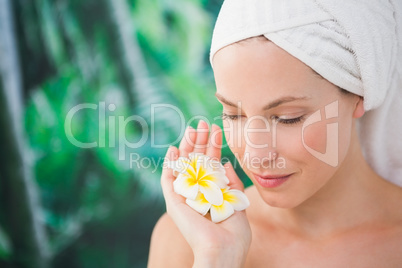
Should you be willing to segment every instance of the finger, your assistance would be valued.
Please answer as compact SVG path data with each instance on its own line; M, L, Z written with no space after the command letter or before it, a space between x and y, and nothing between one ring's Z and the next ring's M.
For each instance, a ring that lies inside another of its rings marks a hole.
M161 180L162 189L166 204L166 208L167 212L175 223L190 245L194 245L198 241L194 241L194 230L199 230L203 228L208 224L212 224L210 222L197 212L188 206L185 202L185 198L182 196L174 192L173 185L173 181L175 180L172 169L169 168L164 162ZM165 162L169 161L173 161L177 159L179 155L179 151L176 147L172 146L168 150L165 157Z
M188 126L182 139L179 146L179 156L188 157L188 154L192 152L193 151L196 140L197 134L196 130L190 126Z
M239 190L244 191L244 186L242 182L237 175L234 169L232 164L229 162L224 165L224 166L226 170L226 174L229 180L229 187L235 189Z
M194 148L194 152L198 153L202 153L205 154L206 148L207 147L209 130L208 125L205 121L201 120L200 120L197 127L197 135L195 144Z
M220 127L214 124L213 123L211 130L208 146L206 154L207 155L212 158L218 160L219 162L221 157L222 141L222 131Z
M172 169L168 167L167 162L170 161L174 161L178 158L179 154L179 152L177 148L173 146L170 146L165 156L165 161L163 167L161 178L161 184L164 197L165 197L166 203L169 203L173 198L173 200L179 196L174 192L173 187L173 180L174 182L175 178L173 175L173 171Z

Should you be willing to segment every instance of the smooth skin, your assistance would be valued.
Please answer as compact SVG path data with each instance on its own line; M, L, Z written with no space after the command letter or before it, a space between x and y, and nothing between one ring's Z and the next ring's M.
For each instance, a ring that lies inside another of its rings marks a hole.
M252 205L244 212L237 212L227 220L219 224L214 224L190 209L172 189L173 176L168 169L164 169L161 181L168 211L157 223L152 237L149 261L149 267L401 267L402 261L402 188L386 181L373 171L363 157L356 129L356 119L364 115L363 99L359 96L342 93L336 86L314 73L312 69L271 42L262 38L253 38L243 42L225 47L216 54L213 61L218 100L223 104L223 112L228 115L224 120L224 131L229 146L254 184L245 191ZM214 157L220 157L220 138L218 134L214 142L208 141L207 124L200 122L197 131L189 129L178 150L173 147L168 150L167 158L174 159L192 151L203 152ZM338 164L334 167L315 157L307 151L302 142L317 151L325 153L328 123L338 123L338 151L331 157L338 157ZM302 132L303 121L319 109L325 118L325 106L336 101L338 105L338 117L314 123ZM256 180L254 175L292 174L286 182L275 188L263 188ZM252 132L245 134L247 129L262 129L264 120L276 126L275 147L273 143L273 132ZM226 165L227 172L233 188L242 189L242 185L231 165ZM257 165L246 159L265 159ZM274 165L280 159L285 160L285 166ZM219 128L213 125L211 133L219 133ZM255 146L268 143L267 147Z

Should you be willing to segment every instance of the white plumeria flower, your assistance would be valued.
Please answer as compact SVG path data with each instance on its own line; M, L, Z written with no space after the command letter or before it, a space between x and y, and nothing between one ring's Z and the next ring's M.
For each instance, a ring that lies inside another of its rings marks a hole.
M208 202L215 205L221 205L223 202L223 195L220 188L226 188L229 181L225 174L225 170L219 161L214 160L207 156L199 153L190 153L189 158L181 157L176 161L171 161L168 163L169 167L173 169L173 174L177 177L174 182L174 191L190 200L195 200L200 191Z
M222 189L223 201L222 205L214 205L208 202L203 194L201 193L198 194L195 200L187 199L186 202L189 206L204 216L210 209L211 220L216 223L220 222L226 219L232 215L236 211L240 211L246 209L250 204L248 199L244 193L240 191L235 189L226 188Z

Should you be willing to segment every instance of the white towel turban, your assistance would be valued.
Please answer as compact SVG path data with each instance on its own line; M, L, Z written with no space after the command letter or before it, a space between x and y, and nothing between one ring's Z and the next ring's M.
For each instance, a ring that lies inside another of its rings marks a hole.
M384 178L402 186L402 0L240 0L226 0L223 4L216 23L213 35L210 55L211 65L214 54L223 47L247 38L263 35L283 49L309 66L330 82L348 91L364 97L364 106L367 113L358 121L358 129L364 155L371 166Z

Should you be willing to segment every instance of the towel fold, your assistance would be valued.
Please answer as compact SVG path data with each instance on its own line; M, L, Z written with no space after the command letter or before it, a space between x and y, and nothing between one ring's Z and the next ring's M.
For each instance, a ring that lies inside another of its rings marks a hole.
M223 4L216 23L213 35L210 54L211 63L216 52L223 47L247 38L263 35L283 49L309 66L330 82L350 92L364 97L364 105L366 113L358 122L358 129L363 152L368 162L378 174L390 181L402 186L402 110L402 0L334 0L226 0Z

